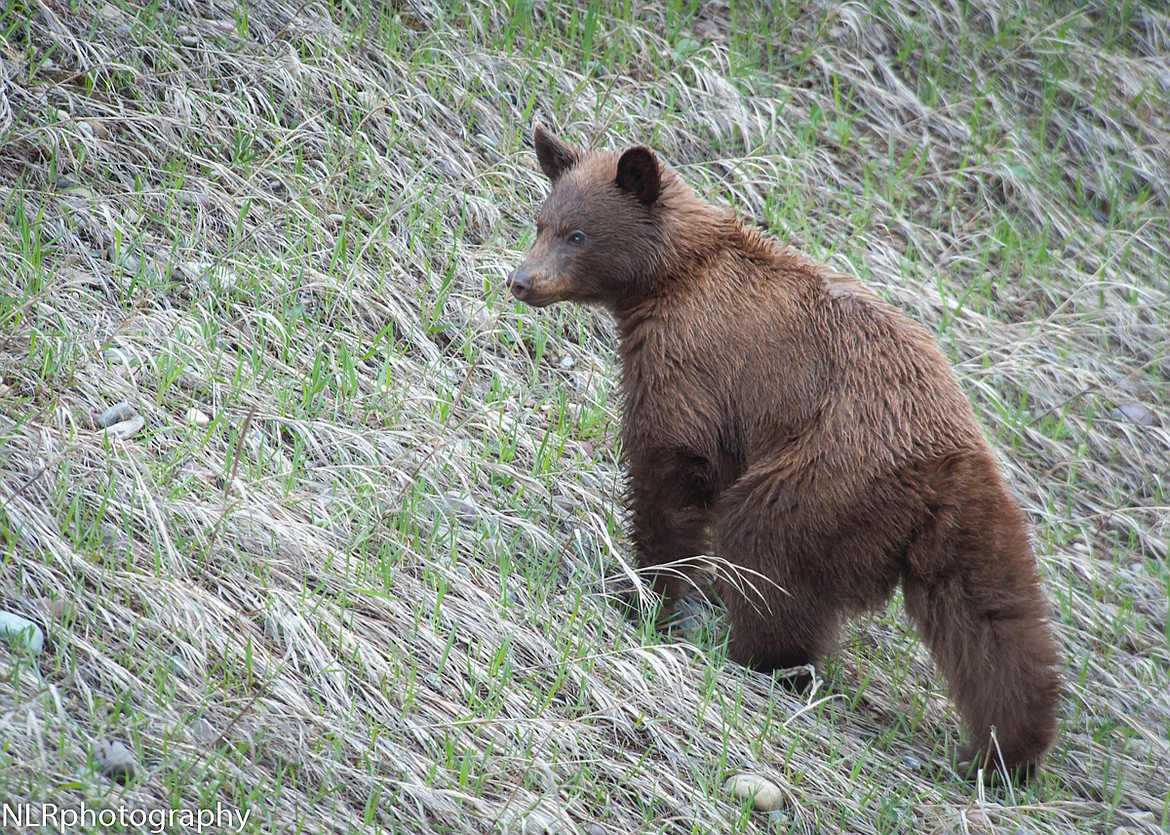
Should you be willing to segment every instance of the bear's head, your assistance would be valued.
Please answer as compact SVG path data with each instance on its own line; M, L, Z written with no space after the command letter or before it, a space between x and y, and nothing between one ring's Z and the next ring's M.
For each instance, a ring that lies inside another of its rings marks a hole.
M639 145L623 151L582 151L571 146L537 125L534 132L535 148L541 168L553 186L537 217L537 238L520 265L511 274L508 284L515 298L539 308L562 300L601 305L615 312L637 303L649 290L661 253L660 200L666 178L670 176L650 149Z

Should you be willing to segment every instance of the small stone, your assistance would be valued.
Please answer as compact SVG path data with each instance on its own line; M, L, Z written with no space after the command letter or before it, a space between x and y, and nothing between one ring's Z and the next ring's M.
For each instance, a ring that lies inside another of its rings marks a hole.
M768 816L770 828L777 831L787 831L792 822L791 817L787 810L771 810Z
M218 736L217 732L210 722L201 717L195 720L189 727L189 731L193 740L198 744L204 747L211 747L215 742Z
M102 140L107 140L110 136L110 132L104 121L99 119L85 119L80 124L93 136Z
M126 271L130 273L137 273L142 265L142 258L137 254L128 250L121 252L117 260L120 266Z
M59 109L56 112L56 122L61 123L66 122L70 120L70 115L67 110Z
M195 407L190 407L186 414L186 422L191 425L201 428L205 428L210 424L211 420L210 416Z
M54 622L59 622L67 620L72 617L74 610L74 606L73 602L63 597L49 600L46 604L46 608L50 616Z
M44 644L44 633L36 623L17 614L5 611L0 611L0 637L6 638L11 645L22 648L32 655L37 655L42 651Z
M102 7L98 13L99 17L105 21L111 23L119 22L124 20L125 14L119 9L113 5L107 4Z
M558 362L559 367L564 370L569 370L573 368L575 364L575 360L569 355L563 355Z
M769 780L757 775L744 773L729 777L724 786L724 790L738 800L751 800L755 810L768 812L781 809L785 804L785 796L781 789Z
M920 770L923 766L922 760L918 756L911 752L907 752L902 757L902 764L907 768L914 771Z
M459 522L465 525L473 525L479 520L480 514L475 502L470 496L461 496L458 492L451 491L444 494L444 499L447 509L453 512Z
M134 417L107 427L102 431L106 436L122 440L126 440L144 428L146 419L136 414Z
M133 375L140 362L125 350L117 348L111 348L103 351L102 356L110 365L114 372L125 379L130 379Z
M94 761L98 766L101 774L111 780L124 785L134 778L137 770L137 761L132 751L119 741L112 741L102 740L97 743L94 749Z
M1145 427L1157 426L1160 422L1156 414L1143 404L1133 402L1118 405L1112 412L1113 417L1118 420L1125 420Z
M965 812L966 821L971 825L982 828L987 826L987 820L983 812L976 808L971 808Z
M137 416L136 410L127 402L123 401L115 404L106 409L97 419L98 425L101 427L108 428L120 423L130 420Z
M584 835L608 835L607 831L601 826L595 823L587 823L582 828Z
M199 44L199 39L196 33L188 29L183 28L178 31L178 40L181 45L187 48L196 48Z
M240 279L234 271L221 267L213 267L206 276L207 280L212 287L222 291L227 291L233 289Z

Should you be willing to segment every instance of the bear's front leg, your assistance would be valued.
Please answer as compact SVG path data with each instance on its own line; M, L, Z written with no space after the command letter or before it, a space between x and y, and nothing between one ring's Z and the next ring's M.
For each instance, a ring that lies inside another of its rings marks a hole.
M629 458L633 534L639 567L647 571L654 590L664 599L660 622L672 612L676 603L694 587L690 577L695 565L694 558L709 552L709 528L716 491L715 475L709 458L701 453L675 448L648 448Z

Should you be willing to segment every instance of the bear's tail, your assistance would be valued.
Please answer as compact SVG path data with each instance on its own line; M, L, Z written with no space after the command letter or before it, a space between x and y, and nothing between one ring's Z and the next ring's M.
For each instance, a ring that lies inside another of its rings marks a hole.
M1022 513L1005 488L991 457L980 456L947 466L946 490L934 493L943 500L932 509L932 523L909 548L904 575L905 605L946 679L969 736L969 744L958 765L962 772L985 766L1027 780L1055 739L1060 695L1059 659Z

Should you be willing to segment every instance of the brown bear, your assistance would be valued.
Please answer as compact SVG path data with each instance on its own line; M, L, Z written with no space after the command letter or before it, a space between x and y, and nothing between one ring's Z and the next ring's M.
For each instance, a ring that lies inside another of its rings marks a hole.
M713 587L727 607L730 659L765 671L817 662L833 645L842 616L884 603L900 580L907 610L943 672L970 738L959 765L965 772L986 764L1026 778L1054 741L1059 694L1058 657L1022 512L1010 493L958 380L930 333L850 278L815 264L762 231L703 201L646 146L619 151L580 151L536 126L535 153L553 188L538 214L536 242L508 280L514 297L536 307L567 300L606 307L617 320L624 415L622 452L629 472L633 534L639 566L649 569L666 610L688 591L689 579L676 568L708 553L743 569L744 583L720 576Z

